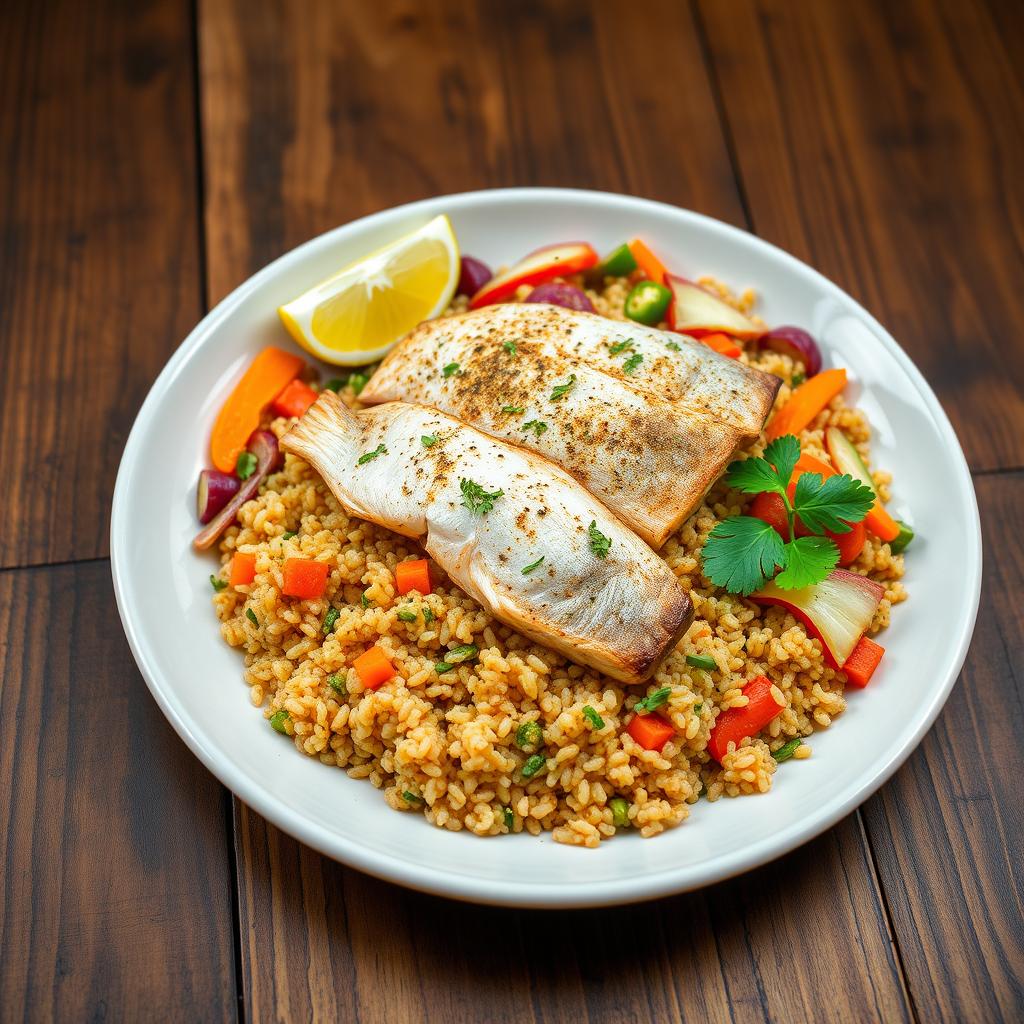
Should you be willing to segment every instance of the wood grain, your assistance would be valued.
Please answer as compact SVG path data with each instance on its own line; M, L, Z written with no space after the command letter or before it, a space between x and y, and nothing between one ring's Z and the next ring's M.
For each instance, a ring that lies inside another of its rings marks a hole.
M308 3L299 14L283 4L201 0L200 53L209 291L215 298L290 246L337 223L422 195L502 184L573 184L649 194L741 223L743 216L695 27L686 6L659 2L644 19L625 19L610 5L525 3L509 18L493 18L493 5L382 3L371 8ZM694 1019L796 1018L814 1016L819 986L832 990L842 1020L901 1019L908 1011L864 837L856 816L796 858L709 893L646 907L587 914L519 913L457 905L400 890L338 867L300 846L236 803L243 978L247 1012L256 1019L452 1020ZM671 37L673 88L666 90L663 67L651 59L651 18ZM655 117L659 135L676 143L659 150L650 145ZM630 935L630 955L624 962L619 943L624 932ZM798 907L789 897L792 886L811 901Z
M941 717L906 767L865 807L865 814L919 1020L1018 1021L1024 1018L1024 872L1019 854L1024 848L1024 807L1019 783L1024 774L1024 676L1020 656L1024 625L1024 554L1019 541L1020 510L1024 497L1024 473L980 477L976 480L986 550L985 585L974 640L963 673Z
M189 10L187 0L161 0L144 4L12 1L0 5L0 328L4 372L0 376L0 473L6 492L0 506L0 567L94 557L107 552L108 510L118 460L138 405L163 363L201 313Z
M520 3L510 18L487 2L335 4L322 0L298 6L266 0L200 0L200 45L209 291L214 301L277 255L324 230L379 209L431 195L505 185L561 185L638 192L739 222L742 212L688 8L662 0L648 5L648 13L672 36L672 88L666 89L661 66L650 59L651 38L643 24L627 24L613 5ZM701 142L666 153L648 146L655 110L664 133Z
M894 333L940 396L975 470L1024 466L1024 347L1021 343L1020 283L1024 278L1024 221L1019 183L1024 179L1024 93L1018 59L1024 43L1019 4L998 4L994 14L982 0L841 3L810 0L702 0L698 4L752 223L758 233L803 258L855 295Z
M826 993L829 1020L863 1022L911 1019L856 816L783 861L706 891L649 904L595 911L548 912L468 906L406 891L346 869L314 854L240 805L238 827L243 874L242 923L246 1014L256 1020L346 1020L369 1024L426 1020L511 1022L822 1020Z
M96 561L80 565L0 572L0 715L7 740L0 747L0 823L5 839L0 851L0 1020L229 1020L235 1015L231 889L224 792L172 732L135 669L114 606L108 563Z

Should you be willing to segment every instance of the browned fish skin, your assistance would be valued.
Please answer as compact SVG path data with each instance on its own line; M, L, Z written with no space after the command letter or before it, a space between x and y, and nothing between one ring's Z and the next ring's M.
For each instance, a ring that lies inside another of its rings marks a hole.
M723 410L743 405L720 389L737 390L752 374L752 386L762 387L764 375L732 364L700 344L701 353L674 352L665 342L697 344L687 339L640 327L645 334L633 336L634 325L586 315L537 304L505 304L421 325L390 353L360 396L368 404L400 399L437 407L497 437L528 448L560 465L656 549L680 527L728 464L740 443L748 439L747 414L733 416L738 422L723 420ZM710 359L705 381L690 380L685 400L666 385L675 398L664 398L647 380L667 355L678 361L690 359L700 371ZM764 402L754 398L757 436L779 381L770 377ZM572 387L556 401L551 398L556 386L573 380ZM459 368L446 376L443 368L454 364ZM616 342L630 346L613 351ZM624 369L632 355L631 374Z

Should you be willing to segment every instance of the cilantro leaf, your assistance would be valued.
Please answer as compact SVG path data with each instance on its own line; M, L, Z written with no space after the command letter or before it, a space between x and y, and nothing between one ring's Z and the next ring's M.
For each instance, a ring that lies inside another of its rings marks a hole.
M748 458L731 463L727 470L726 483L731 487L749 494L757 494L765 492L785 494L785 487L773 467L763 458Z
M549 429L546 422L534 419L523 424L520 429L525 432L533 432L537 438L538 438Z
M623 339L609 345L609 350L611 355L617 355L623 352L632 350L634 346L632 341L627 339Z
M763 585L777 567L784 563L785 555L783 541L775 530L762 520L747 516L736 516L720 522L710 534L702 552L704 575L716 585L734 593L748 595Z
M669 349L677 352L681 351L681 346L677 342L673 341L668 341L664 343Z
M609 551L612 542L610 538L602 534L597 528L596 521L592 521L588 528L588 535L590 547L593 554L602 559L606 557Z
M556 401L562 398L566 393L572 389L576 382L577 378L575 374L570 374L567 383L555 385L552 390L550 397L550 401Z
M357 465L361 466L373 460L382 454L387 454L388 450L384 444L382 443L373 451L362 454L357 460Z
M494 492L488 492L479 484L463 477L460 481L460 487L463 497L461 504L475 514L483 515L491 511L496 500L503 496L504 492L500 489Z
M774 467L779 478L784 486L788 486L793 471L801 453L799 440L791 433L780 437L771 442L766 448L764 454L764 459Z
M820 473L803 473L798 479L795 490L793 504L797 514L808 529L815 532L827 530L837 533L849 532L849 523L859 522L866 516L874 502L874 494L870 489L846 474L830 477L823 482Z
M798 537L797 539L785 545L785 555L786 567L775 578L774 583L784 590L803 588L823 581L837 564L839 559L839 550L833 541L825 537L815 536Z
M623 372L628 375L632 374L640 365L643 361L643 355L639 353L635 353L630 355L623 365Z
M425 447L431 447L436 443L438 439L436 435L421 435L421 444Z
M505 351L513 357L517 357L517 346L515 342L511 341L505 341L502 346Z
M442 370L443 377L447 379L453 375L457 374L461 374L460 364L457 362L452 362L444 366Z

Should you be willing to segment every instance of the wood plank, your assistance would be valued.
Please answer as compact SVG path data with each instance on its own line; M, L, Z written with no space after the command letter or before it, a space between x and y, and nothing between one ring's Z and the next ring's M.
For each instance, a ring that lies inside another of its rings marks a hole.
M694 1021L819 1020L826 992L831 1020L863 1022L909 1020L899 973L855 816L785 860L709 890L637 906L590 911L550 912L468 906L402 890L335 864L306 849L240 805L238 823L245 892L241 903L247 1013L254 1019L349 1020L367 1024L410 1020L520 1022L690 1020Z
M209 292L213 302L276 256L324 230L379 209L440 193L509 185L561 185L636 192L739 222L742 212L688 8L663 0L648 6L648 14L673 36L673 87L667 90L658 63L650 61L650 37L643 24L625 25L619 9L604 5L523 3L514 18L498 17L492 5L389 0L371 5L337 5L322 0L297 7L268 1L203 0L199 7ZM655 109L663 136L701 139L674 160L650 144Z
M996 5L998 17L980 0L844 3L813 0L702 0L699 6L753 225L758 233L808 261L857 297L889 327L939 393L975 470L1024 466L1024 367L1020 283L1024 276L1024 230L1018 210L1019 182L1024 179L1024 91L1017 58L1024 44L1019 5Z
M921 1020L1019 1021L1024 1018L1024 876L1019 852L1024 849L1024 810L1019 783L1024 774L1024 674L1019 656L1024 629L1024 555L1019 540L1020 509L1024 498L1024 473L980 477L976 480L986 551L985 582L975 637L962 676L935 728L896 778L865 806L865 816L916 1009Z
M99 556L107 552L110 495L121 451L144 393L166 359L198 317L201 310L189 3L185 0L158 0L145 4L11 1L0 5L0 323L3 373L0 378L0 476L6 487L0 510L0 567Z
M429 194L506 184L569 184L643 193L741 223L743 214L689 7L660 1L636 20L607 5L524 3L513 17L495 19L491 5L380 3L368 8L309 3L298 12L276 3L201 0L200 41L209 292L216 299L279 253L320 231L364 213ZM456 1020L698 1019L798 1019L814 1016L824 989L842 1020L900 1019L907 1015L903 992L859 819L855 817L793 858L710 892L652 905L591 913L521 913L458 905L397 889L337 866L294 842L236 803L243 978L247 1012L255 1019ZM671 52L672 88L665 87L664 63L652 59L650 24L662 28L658 53ZM630 956L620 956L623 933L630 935Z
M0 572L0 716L8 739L0 748L0 823L5 840L0 850L3 883L0 902L0 1020L228 1020L236 1011L226 794L172 732L136 671L116 613L108 563L98 560L87 564Z

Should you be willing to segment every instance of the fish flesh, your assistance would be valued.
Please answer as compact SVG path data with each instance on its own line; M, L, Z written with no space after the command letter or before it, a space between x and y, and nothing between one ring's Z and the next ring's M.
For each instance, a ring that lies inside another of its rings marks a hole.
M656 549L687 519L742 445L758 437L781 381L722 356L687 337L549 305L508 303L422 324L390 352L359 396L366 405L399 400L432 406L456 416L494 436L528 448L560 465Z
M624 683L638 683L648 678L681 637L694 616L690 599L664 561L559 467L525 449L508 445L440 411L413 404L388 403L354 413L332 392L325 391L281 442L283 448L314 466L347 512L417 540L458 586L510 627Z

